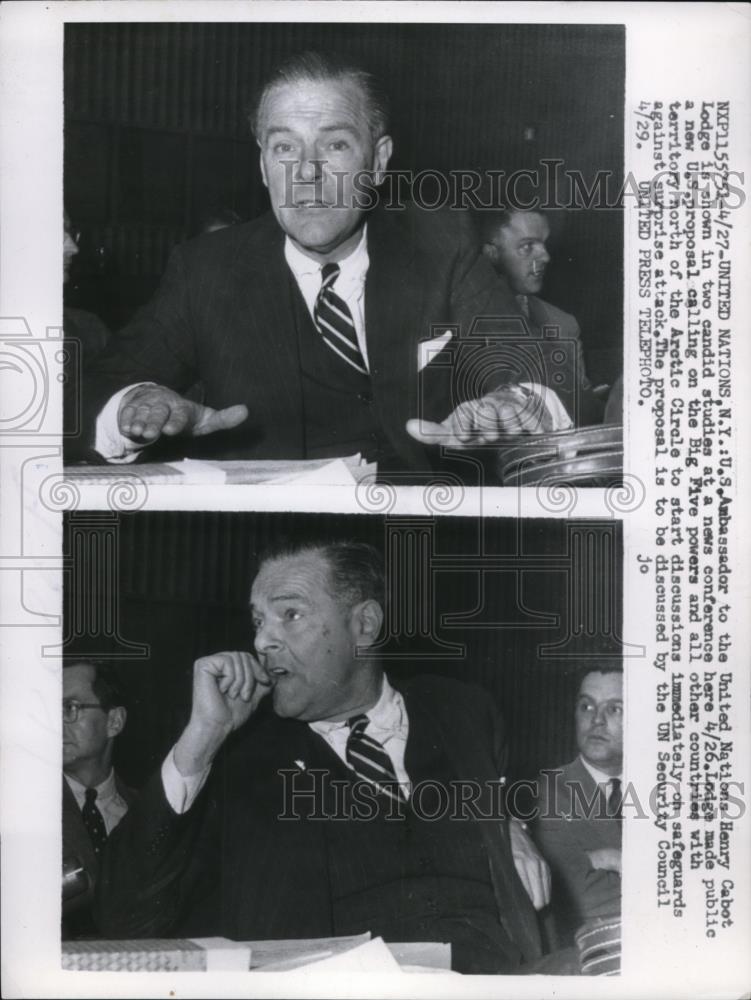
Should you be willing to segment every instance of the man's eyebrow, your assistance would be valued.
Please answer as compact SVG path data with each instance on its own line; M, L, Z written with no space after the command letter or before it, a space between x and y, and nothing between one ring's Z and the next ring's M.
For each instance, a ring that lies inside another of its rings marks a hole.
M345 122L339 122L325 125L320 128L320 131L325 132L346 131L352 134L357 134L358 132L357 127L351 123Z
M270 603L284 601L297 601L309 603L309 599L305 594L295 592L276 594L269 598ZM251 602L250 607L251 611L258 610L256 605Z

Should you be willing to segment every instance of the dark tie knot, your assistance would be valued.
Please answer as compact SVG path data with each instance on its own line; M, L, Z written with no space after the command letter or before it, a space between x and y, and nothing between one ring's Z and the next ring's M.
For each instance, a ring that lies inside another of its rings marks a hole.
M362 713L347 720L347 724L350 730L350 736L358 737L362 735L370 722L369 718L366 714Z
M327 287L334 283L340 272L340 268L338 264L334 263L328 263L322 266L322 287Z
M96 788L86 788L85 793L85 800L87 804L91 804L93 805L96 801L98 793Z

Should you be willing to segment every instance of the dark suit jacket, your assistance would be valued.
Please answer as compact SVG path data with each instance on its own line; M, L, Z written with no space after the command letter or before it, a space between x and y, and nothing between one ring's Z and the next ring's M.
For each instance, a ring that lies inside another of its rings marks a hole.
M106 847L98 896L100 924L107 937L161 935L175 929L242 939L323 937L332 933L330 887L327 879L325 824L320 819L278 820L284 795L279 768L295 769L295 760L310 760L311 740L330 749L305 723L276 717L258 718L259 710L226 756L224 767L215 768L209 787L202 792L203 816L199 802L184 816L176 816L166 801L159 774L150 783ZM459 777L496 784L502 772L502 739L487 695L472 687L438 678L420 677L402 686L410 724L408 747L419 731L442 743ZM540 946L535 912L515 871L505 821L479 821L502 926L527 962L539 957ZM193 912L193 922L184 923L185 915Z
M559 932L565 941L570 941L574 932L585 920L595 917L610 917L620 914L621 877L618 873L593 868L587 855L588 851L603 848L621 848L621 821L597 815L597 808L590 819L586 817L586 805L574 794L574 788L580 788L585 802L590 802L597 793L597 784L578 758L554 772L543 773L540 779L539 817L534 828L535 838L550 867L553 878L552 902Z
M270 212L255 221L197 238L175 249L155 297L92 364L83 387L83 447L93 447L95 416L115 391L138 381L153 381L182 393L201 380L207 404L217 408L245 402L250 418L239 428L193 441L171 442L181 450L232 458L305 458L305 421L299 355L299 311L307 309L283 255L284 235ZM519 309L508 288L478 250L475 233L465 213L448 211L428 212L409 207L403 211L374 210L368 217L369 268L366 279L365 318L374 410L387 439L405 469L429 470L435 457L406 434L405 422L414 417L443 420L460 401L510 379L494 371L496 353L488 343L481 362L475 342L471 350L458 349L478 316L516 317L511 326L519 330ZM446 324L459 326L460 333L418 378L418 342L443 334Z
M552 346L557 342L567 346L566 359L563 370L555 360L559 355L551 350L546 352L545 359L550 368L543 382L556 388L560 376L570 387L562 400L577 427L602 422L604 403L593 395L591 383L586 373L579 325L575 317L534 295L528 296L529 318L533 336Z
M94 851L92 843L83 821L80 809L74 795L64 777L62 781L62 858L76 857L90 878L91 888L84 898L77 898L71 901L70 915L66 915L66 921L72 934L79 929L91 929L90 911L94 896L94 890L99 874L99 863ZM116 774L115 779L117 791L130 807L135 799L135 792L124 784Z

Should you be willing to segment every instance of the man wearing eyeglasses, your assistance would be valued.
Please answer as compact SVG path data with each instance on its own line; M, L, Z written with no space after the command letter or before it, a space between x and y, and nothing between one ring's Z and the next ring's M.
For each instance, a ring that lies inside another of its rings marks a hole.
M128 810L134 795L116 775L112 763L114 742L125 726L127 713L111 666L80 660L64 667L63 678L63 859L70 867L84 870L80 882L89 889L65 902L63 936L79 936L93 930L90 907L99 866L99 856L109 835Z

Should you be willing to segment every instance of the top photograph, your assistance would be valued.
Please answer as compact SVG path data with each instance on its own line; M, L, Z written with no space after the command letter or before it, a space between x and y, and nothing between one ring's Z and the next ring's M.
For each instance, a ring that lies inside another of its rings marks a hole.
M64 40L64 432L66 477L85 482L135 474L147 483L360 483L517 487L559 484L602 488L622 481L623 244L625 29L620 25L283 23L68 23Z

